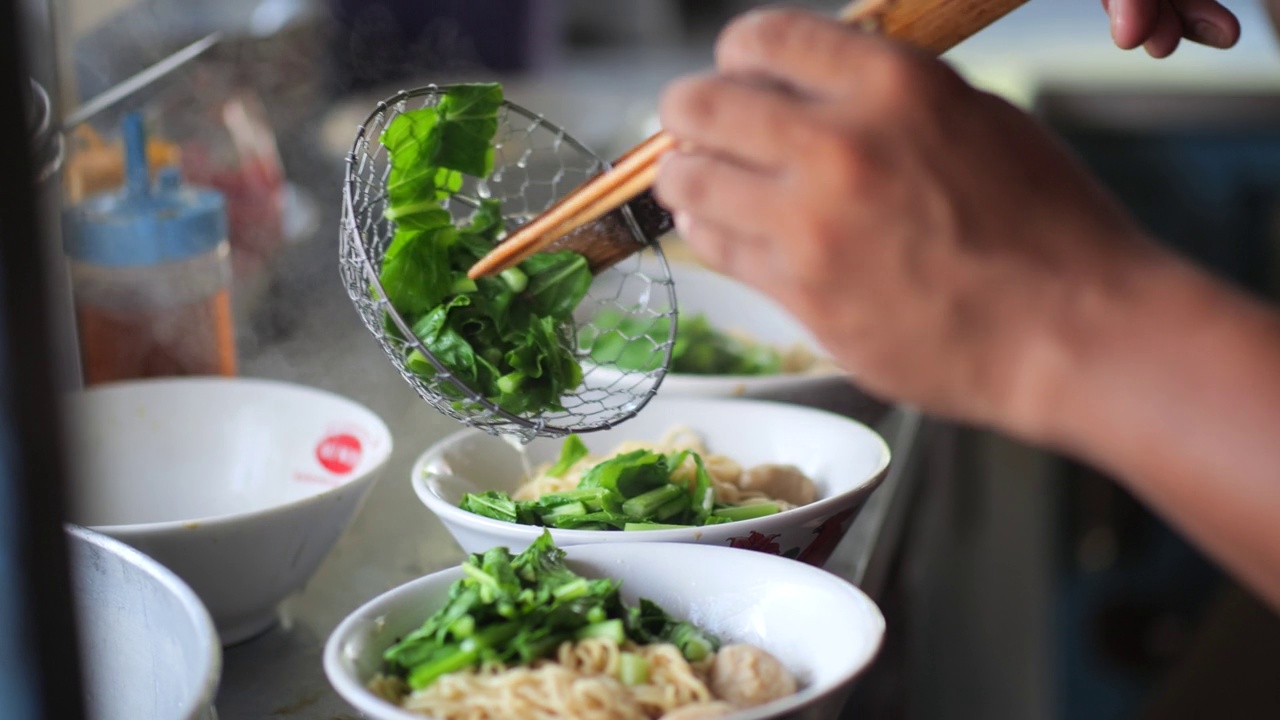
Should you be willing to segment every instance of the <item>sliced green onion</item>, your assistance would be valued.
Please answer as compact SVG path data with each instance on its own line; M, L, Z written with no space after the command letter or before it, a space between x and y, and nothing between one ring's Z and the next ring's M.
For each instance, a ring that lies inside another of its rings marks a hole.
M633 653L622 653L619 658L619 679L624 685L633 686L644 684L648 682L649 669L647 660L643 656Z

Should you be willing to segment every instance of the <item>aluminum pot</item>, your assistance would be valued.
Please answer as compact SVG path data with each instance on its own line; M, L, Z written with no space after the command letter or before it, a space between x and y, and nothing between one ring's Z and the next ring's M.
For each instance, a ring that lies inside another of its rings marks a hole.
M221 672L221 646L210 615L188 586L156 561L119 541L78 526L67 525L75 607L78 618L88 717L94 720L215 720L213 704Z

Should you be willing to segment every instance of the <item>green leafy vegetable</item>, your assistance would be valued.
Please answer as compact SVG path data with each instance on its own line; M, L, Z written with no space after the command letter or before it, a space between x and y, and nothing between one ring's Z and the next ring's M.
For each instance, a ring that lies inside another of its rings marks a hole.
M660 642L675 644L690 661L700 660L719 649L719 640L690 624L675 620L653 602L642 599L637 607L626 608L619 595L619 583L606 579L590 579L578 575L565 565L563 553L546 532L515 558L505 547L470 556L462 566L463 577L450 588L447 602L419 627L383 653L387 673L404 679L413 690L424 688L442 676L489 662L523 665L552 654L562 642L588 638L606 638L620 645L629 640L641 644ZM641 656L624 653L618 669L619 680L632 685L647 682L648 667Z
M380 137L392 164L386 183L387 201L385 217L395 223L395 232L385 254L379 280L388 301L409 324L425 348L459 381L512 414L530 414L563 409L559 399L582 383L582 371L576 355L572 314L592 283L586 259L573 252L540 253L495 278L469 279L466 274L472 265L491 250L505 228L498 200L454 198L476 208L469 220L459 227L441 203L461 191L463 174L485 179L493 170L497 114L503 102L502 88L496 83L452 86L435 106L403 112L394 118ZM439 371L424 355L413 350L405 360L411 371L425 378L435 377ZM453 400L465 405L465 394L455 390Z
M704 315L698 314L683 319L679 322L672 350L671 373L706 375L763 375L776 374L782 371L782 355L778 350L765 345L746 342L714 329ZM604 364L614 364L628 370L649 371L659 367L665 358L655 348L665 342L671 328L667 319L623 318L620 313L602 313L592 323L603 330L584 340L594 361ZM632 338L647 336L653 343L637 343Z
M562 444L561 451L557 461L547 473L554 477L561 477L577 462L588 455L588 449L578 436L570 435Z
M757 518L780 512L781 508L772 502L743 505L717 504L713 482L700 455L688 450L667 454L641 449L617 455L590 467L574 490L546 494L533 501L517 501L500 491L464 495L460 508L499 521L561 529L638 531L711 525ZM570 435L563 443L556 462L547 473L559 478L589 453L585 445L577 436ZM673 476L689 460L694 461L693 479Z

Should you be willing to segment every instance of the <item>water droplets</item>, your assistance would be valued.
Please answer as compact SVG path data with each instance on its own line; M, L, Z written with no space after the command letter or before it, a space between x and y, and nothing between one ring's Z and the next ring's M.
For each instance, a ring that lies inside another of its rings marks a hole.
M492 194L488 182L484 179L477 180L476 191L477 195L482 199L490 199Z

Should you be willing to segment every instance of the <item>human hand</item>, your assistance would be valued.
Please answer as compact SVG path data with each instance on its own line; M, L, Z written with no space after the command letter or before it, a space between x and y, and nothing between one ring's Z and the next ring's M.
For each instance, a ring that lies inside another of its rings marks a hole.
M1154 58L1164 58L1173 53L1183 38L1208 46L1225 49L1235 45L1240 35L1240 26L1237 17L1216 0L1101 0L1111 20L1112 35L1117 46L1127 50L1142 46Z
M682 236L706 262L772 295L811 329L826 348L869 390L943 414L1001 425L1034 437L1049 432L1043 425L1094 314L1107 312L1108 305L1160 254L1118 206L1032 118L994 96L977 91L934 58L815 15L790 10L752 13L729 26L716 46L718 73L680 81L667 90L660 107L663 126L686 148L666 155L654 190L675 214Z

